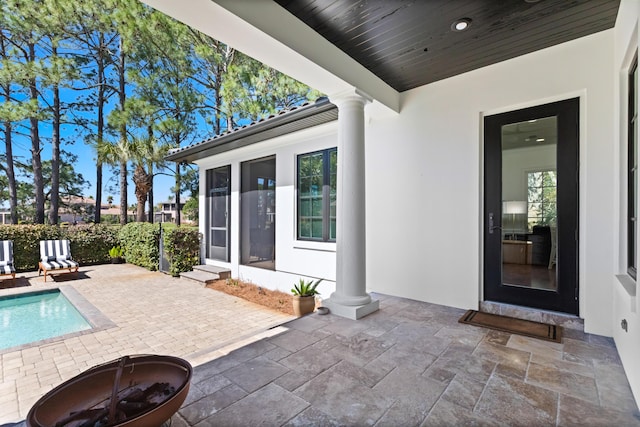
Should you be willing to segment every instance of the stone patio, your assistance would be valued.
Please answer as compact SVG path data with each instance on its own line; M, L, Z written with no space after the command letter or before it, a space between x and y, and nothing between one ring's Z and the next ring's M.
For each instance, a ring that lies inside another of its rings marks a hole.
M45 283L34 275L23 275L19 282L30 287L0 290L0 296L35 289L72 286L71 295L100 325L96 330L37 345L1 352L0 423L20 423L34 402L55 385L96 364L134 353L172 354L189 360L195 367L190 392L181 410L172 419L171 426L251 426L361 425L394 426L424 425L595 426L640 426L640 417L612 339L567 328L560 344L459 324L462 310L378 294L381 310L356 322L329 314L313 314L296 320L189 282L130 266L105 266L85 267L78 278L59 276L56 283Z
M566 330L561 344L458 324L462 310L376 294L381 301L379 311L356 322L331 315L312 314L269 331L269 335L196 368L189 395L181 410L172 420L172 426L243 426L258 425L277 426L338 425L419 426L503 425L508 426L640 426L640 418L613 341L608 338L586 334L576 330Z

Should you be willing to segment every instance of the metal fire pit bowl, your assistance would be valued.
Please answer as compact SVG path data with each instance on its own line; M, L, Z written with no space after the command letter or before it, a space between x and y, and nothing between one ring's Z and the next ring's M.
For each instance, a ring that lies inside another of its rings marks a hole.
M157 427L161 425L177 412L187 396L192 375L192 366L186 361L177 357L152 355L134 355L128 357L121 374L119 391L131 385L147 387L155 383L169 383L176 391L165 401L133 417L112 425L138 427ZM99 405L108 405L112 393L114 382L121 360L121 358L113 361L94 367L63 383L49 392L37 401L29 412L26 421L28 427L51 427L67 417L73 412L81 411Z

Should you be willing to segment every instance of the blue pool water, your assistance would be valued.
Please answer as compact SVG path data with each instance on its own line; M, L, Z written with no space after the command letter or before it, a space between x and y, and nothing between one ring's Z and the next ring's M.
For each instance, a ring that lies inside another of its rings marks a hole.
M0 349L4 349L83 330L90 329L91 326L78 311L59 290L49 291L25 294L0 298Z

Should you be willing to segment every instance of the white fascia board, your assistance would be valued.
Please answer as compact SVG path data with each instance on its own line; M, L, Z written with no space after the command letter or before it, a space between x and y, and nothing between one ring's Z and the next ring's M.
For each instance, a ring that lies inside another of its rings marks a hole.
M366 93L376 101L394 112L400 112L400 94L368 70L325 39L272 0L239 1L235 0L190 0L186 1L166 0L141 0L146 4L244 53L249 56L294 78L328 95L356 88Z

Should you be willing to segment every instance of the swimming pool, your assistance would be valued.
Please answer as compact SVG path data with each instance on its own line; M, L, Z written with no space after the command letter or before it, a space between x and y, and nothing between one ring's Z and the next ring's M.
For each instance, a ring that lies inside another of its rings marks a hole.
M0 350L84 330L90 329L91 325L58 289L9 296L0 298Z

